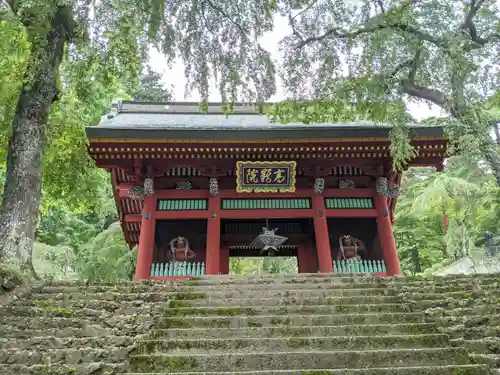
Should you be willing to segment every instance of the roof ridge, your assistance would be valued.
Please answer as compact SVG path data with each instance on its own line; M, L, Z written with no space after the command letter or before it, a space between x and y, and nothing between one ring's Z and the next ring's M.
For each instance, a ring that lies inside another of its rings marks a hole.
M99 123L100 124L105 121L113 118L117 116L121 112L123 104L123 100L121 99L114 99L112 102L111 106L110 111L102 116L101 115L101 119Z

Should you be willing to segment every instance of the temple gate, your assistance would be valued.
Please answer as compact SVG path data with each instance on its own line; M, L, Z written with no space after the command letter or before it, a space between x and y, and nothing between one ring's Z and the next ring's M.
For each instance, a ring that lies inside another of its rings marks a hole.
M236 104L234 114L227 116L220 111L220 103L210 104L207 114L200 114L196 103L162 103L116 102L114 116L107 116L98 127L88 127L89 151L99 167L106 168L111 172L115 198L125 238L131 247L138 245L136 279L162 278L225 274L229 273L229 258L235 256L296 256L300 273L365 272L381 275L395 275L401 272L392 229L393 213L399 191L401 174L393 171L389 148L388 128L369 124L328 125L274 124L248 106ZM412 143L419 153L409 165L442 167L447 142L440 126L413 126Z

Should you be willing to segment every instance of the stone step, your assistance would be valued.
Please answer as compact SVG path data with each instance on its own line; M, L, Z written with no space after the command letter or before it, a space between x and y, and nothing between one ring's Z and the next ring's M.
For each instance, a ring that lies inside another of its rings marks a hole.
M31 338L18 340L10 340L3 338L0 339L0 350L21 349L32 349L34 348L38 351L48 351L56 349L67 349L71 348L75 349L86 348L99 349L107 348L128 347L134 345L137 341L136 337L128 336L122 336L112 335L97 337L79 337L61 338L59 335L51 337L38 337L32 336Z
M164 316L215 315L258 315L262 314L279 315L294 313L307 314L325 314L373 312L401 312L422 311L429 308L437 307L442 303L446 308L457 307L459 303L446 302L429 300L423 300L410 303L387 303L367 304L297 305L276 305L266 306L258 304L242 306L209 306L187 307L170 307L170 303L136 303L132 304L104 301L90 301L86 302L74 301L56 301L50 306L39 307L35 306L10 306L0 311L5 316L18 316L25 317L34 316L77 317L94 316L98 311L103 315L115 313L121 315L160 314ZM489 306L488 312L493 312L494 308ZM461 311L466 312L466 308Z
M33 287L32 292L37 294L44 293L50 294L59 293L67 294L74 293L138 293L161 292L204 293L212 291L224 292L228 290L261 290L276 289L281 290L318 289L382 289L409 290L425 292L468 291L479 291L483 289L495 290L499 286L500 278L496 276L489 279L479 280L470 279L456 280L449 279L445 282L435 283L426 280L411 282L403 281L399 283L389 278L357 279L353 277L341 282L334 278L320 278L316 280L304 279L299 279L295 282L282 282L278 279L265 279L247 283L243 282L231 283L212 283L211 279L205 280L209 282L198 283L199 280L139 282L124 283L117 285L75 285L71 284L65 285L55 284L48 286Z
M119 302L161 302L170 301L176 304L190 303L196 305L213 305L226 304L244 305L248 304L254 305L256 301L274 299L281 303L298 303L305 301L315 304L331 304L318 302L323 301L336 301L355 304L368 303L386 303L410 298L414 300L425 299L429 300L460 299L471 297L471 293L464 291L455 291L444 293L432 293L411 292L389 289L372 289L358 289L338 290L347 294L343 295L326 289L280 290L259 290L257 295L252 289L242 294L230 290L223 292L208 291L204 293L179 293L166 291L162 292L140 293L130 293L100 292L91 294L81 293L72 293L34 294L24 301L31 303L36 300L38 304L43 304L43 301L48 300L52 302L61 300L68 301L86 301L93 300ZM354 291L358 294L349 294Z
M323 305L295 306L291 305L275 306L255 306L251 307L247 306L215 307L194 307L166 308L158 307L154 310L163 314L163 316L215 316L237 315L242 316L269 315L308 314L327 314L377 312L411 312L412 308L409 304L392 304L375 304L353 305Z
M484 337L486 338L474 339L452 339L450 343L454 346L461 346L466 348L470 352L480 354L493 354L500 355L500 337Z
M54 329L64 329L69 328L80 329L84 331L99 333L102 330L122 330L126 334L133 332L149 329L154 322L151 317L146 315L142 316L128 315L113 315L101 317L96 316L92 319L77 317L69 318L49 316L22 317L14 316L9 316L1 317L0 324L0 328L4 330L15 329L33 330Z
M214 275L198 277L194 277L190 279L193 282L205 281L209 282L214 281L229 281L233 280L237 282L248 283L254 282L259 280L278 279L301 279L305 280L312 279L333 279L351 283L361 280L378 281L387 281L408 283L424 281L438 284L458 280L471 281L496 280L500 278L500 273L494 274L483 274L467 275L463 274L455 275L422 277L418 276L405 276L383 277L374 276L370 274L359 274L321 273L307 273L295 274L291 273L277 274L247 275ZM85 287L89 283L85 281L72 280L70 281L52 281L50 285L61 286L78 286ZM151 284L159 282L155 280L142 280L140 281L134 281L126 282L126 284ZM90 285L107 286L113 286L117 283L109 282L95 282ZM167 284L173 281L160 281Z
M195 339L141 340L137 342L137 354L160 353L174 352L178 354L183 351L189 352L214 353L218 351L250 351L285 352L290 350L301 349L358 350L427 348L432 347L444 347L449 346L448 337L443 334L422 334L424 335L384 336L360 336L356 337L348 336L326 337L292 337L256 338L208 339L200 337Z
M390 367L355 369L350 368L344 369L325 369L317 371L309 369L285 370L240 371L228 372L172 372L168 373L164 372L150 373L126 373L122 375L217 375L490 375L489 368L484 365L458 365L428 366L424 366L414 367Z
M124 374L124 371L128 371L127 364L122 364L97 362L95 363L91 363L68 365L55 364L45 365L34 365L30 366L24 365L10 365L0 364L0 375L103 375L120 373Z
M315 326L304 326L251 327L241 328L220 328L156 329L151 334L153 338L188 338L203 337L207 338L242 337L272 337L277 335L298 336L325 336L368 335L382 334L389 335L438 333L438 327L432 323L407 323L405 324L383 324L361 325ZM25 340L32 338L47 338L56 337L60 339L98 337L123 335L123 331L118 328L108 328L97 326L54 328L49 328L33 330L16 327L2 328L0 325L0 337L7 339Z
M249 298L214 298L190 300L171 300L168 304L170 308L187 307L220 307L257 306L288 306L307 305L311 306L318 305L380 305L410 303L417 307L426 308L443 306L448 308L459 307L465 305L463 299L442 294L434 293L425 294L421 293L408 296L373 296L368 295L364 296L354 296L316 297L312 296L308 297L266 297L260 298L256 296Z
M348 351L304 351L274 352L207 354L191 354L179 355L175 354L135 355L130 356L131 372L157 372L204 371L226 372L236 370L290 370L299 368L308 368L316 370L332 368L338 369L353 368L368 368L400 366L439 365L458 365L469 364L467 353L463 348L433 348L431 349L411 349Z
M500 326L496 325L498 323L491 323L491 326L488 322L488 324L477 326L466 326L462 324L457 326L447 327L440 327L439 330L444 333L447 333L451 338L455 339L462 338L460 339L472 340L485 338L492 337L500 337Z
M493 368L500 368L500 355L498 354L480 354L472 353L468 355L470 357L472 362L474 363L481 364L486 364Z
M424 283L438 285L445 285L455 282L469 282L489 284L490 283L497 283L500 279L500 274L483 275L480 277L472 277L469 275L461 275L442 277L423 278L419 277L378 277L363 273L356 274L352 273L348 274L330 273L323 274L319 273L314 273L310 274L278 274L239 276L226 275L192 278L186 282L192 285L210 285L243 284L248 285L264 283L289 283L293 284L308 283L321 283L325 282L329 283L348 284L366 283L377 284L407 284Z
M11 327L5 328L0 325L0 337L11 340L13 339L20 340L33 338L54 337L62 339L71 338L98 337L112 335L116 335L117 330L98 326L83 327L77 328L72 327L58 328L49 328L33 330L27 329L22 329L18 327Z
M0 317L12 316L23 317L39 316L52 317L80 318L87 317L91 318L116 315L134 315L143 314L147 315L152 313L154 309L162 309L156 304L145 304L137 306L120 306L120 303L113 306L109 303L100 301L92 303L80 303L77 301L70 301L66 303L62 301L58 301L59 303L55 302L50 306L34 306L18 304L7 306L0 309ZM162 308L166 309L169 304L164 304Z
M325 336L351 336L386 335L423 334L436 333L438 330L436 324L426 323L407 323L405 324L377 324L365 325L361 324L355 325L321 326L286 326L264 327L226 328L204 328L156 329L148 336L151 338L186 339L201 338L246 338L291 337L304 336L308 337Z
M55 349L43 351L38 347L27 350L12 349L8 350L0 350L0 363L5 364L14 364L30 366L33 365L48 365L57 364L72 365L86 363L106 362L117 363L124 363L134 349L131 345L130 347L97 349L90 348L68 349Z
M405 323L424 323L424 313L415 312L413 313L375 313L355 314L299 315L301 314L278 315L240 316L204 316L174 317L162 318L158 320L156 327L161 329L180 328L232 328L255 327L265 327L281 325L290 326L307 326L330 325L359 324Z

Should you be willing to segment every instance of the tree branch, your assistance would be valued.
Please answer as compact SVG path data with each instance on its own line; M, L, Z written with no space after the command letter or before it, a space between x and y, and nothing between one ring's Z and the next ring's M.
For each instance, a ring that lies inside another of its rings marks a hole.
M475 24L474 19L477 14L478 10L484 5L485 0L471 0L470 6L465 16L464 21L461 26L462 29L467 31L470 36L472 41L479 46L469 46L469 50L476 49L496 39L500 39L500 34L493 33L487 37L482 37L478 35L477 29Z
M328 30L322 35L310 37L301 41L296 48L301 48L310 43L323 40L331 36L339 38L351 38L359 36L363 34L371 33L386 29L390 29L413 35L422 41L426 41L440 47L446 47L446 42L442 38L435 37L412 26L397 22L396 23L380 24L362 27L354 31L347 31L341 28L332 28Z
M210 0L204 0L204 3L206 3L213 9L217 12L219 13L230 22L236 26L240 31L242 34L247 35L247 32L243 29L241 25L234 21L222 8L217 6Z
M445 94L441 91L418 85L415 83L415 79L421 57L421 50L419 47L415 52L414 57L410 60L404 62L406 66L410 68L407 78L402 79L400 82L401 87L404 93L410 96L426 100L431 102L443 108L448 108L448 103L449 101Z
M378 0L376 1L382 13L385 13L386 12L383 2L383 0Z
M473 20L477 13L477 12L483 4L485 0L471 0L469 8L467 12L463 23L461 26L463 29L468 30L472 40L478 42L477 30Z

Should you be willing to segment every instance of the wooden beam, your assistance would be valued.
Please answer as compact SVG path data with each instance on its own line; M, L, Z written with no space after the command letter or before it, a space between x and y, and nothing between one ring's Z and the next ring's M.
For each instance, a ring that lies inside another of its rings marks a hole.
M307 219L312 218L314 214L314 210L310 209L272 209L268 210L220 210L221 219L266 219L264 218L273 219L300 219L302 218Z
M377 217L375 209L326 209L325 212L327 218L373 218Z
M199 219L208 219L210 216L210 212L207 210L193 210L189 211L156 211L155 216L156 220L178 220Z
M127 214L123 216L123 223L141 223L142 217L142 215L140 214Z

